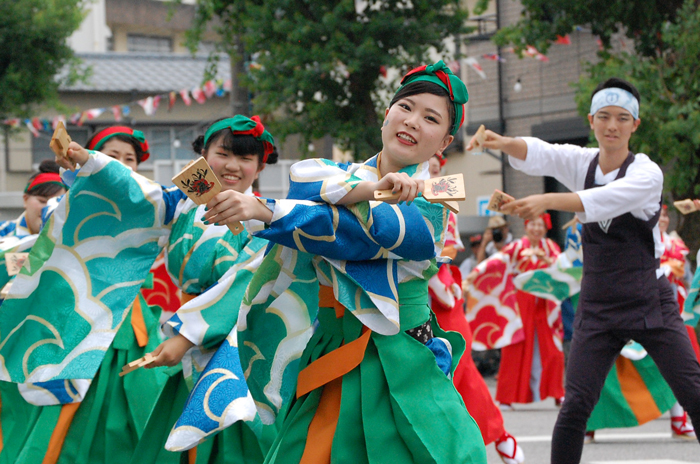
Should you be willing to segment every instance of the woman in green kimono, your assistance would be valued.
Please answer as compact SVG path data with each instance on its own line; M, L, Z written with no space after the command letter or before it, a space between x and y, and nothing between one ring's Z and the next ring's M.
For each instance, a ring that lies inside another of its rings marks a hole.
M117 375L125 364L155 349L160 341L157 336L149 337L149 346L110 359L111 352L122 353L118 345L133 346L133 342L122 338L134 332L125 329L131 304L160 250L167 246L168 272L186 295L198 294L214 283L233 265L249 263L266 242L243 233L234 237L227 227L205 224L201 219L205 206L198 207L177 188L165 189L112 159L120 156L108 150L109 145L89 147L106 151L109 155L84 149L74 142L69 151L70 160L58 160L68 169L79 163L81 170L63 177L72 179L73 189L52 216L30 257L32 271L18 277L19 288L10 303L16 315L3 318L2 345L6 380L21 382L46 382L68 386L61 400L69 400L76 395L76 386L94 377L94 383L63 437L65 441L53 458L53 462L129 462L143 433L153 405L163 391L163 382L169 377L160 372L141 369L120 379ZM246 192L263 167L263 157L275 161L265 142L250 135L239 136L225 123L208 145L206 154L225 191L234 188ZM41 462L54 440L57 418L41 430L35 426L38 445L24 446L18 462ZM122 410L109 398L116 389L136 404L149 406L136 419L129 408ZM226 337L228 330L222 329L220 334L213 328L206 333L206 342L215 345ZM47 331L55 338L60 336L61 345L46 343ZM261 126L260 122L244 118L249 130ZM199 368L198 352L186 367ZM163 459L179 461L179 454L167 453ZM158 321L156 317L146 325L157 329ZM150 443L151 449L160 450L163 443ZM62 296L62 301L48 298L50 294ZM145 385L138 381L139 377L151 378ZM233 155L243 143L242 156ZM178 367L170 377L181 377ZM256 461L262 461L262 453L258 448Z
M468 413L450 378L465 344L459 334L443 332L434 321L428 305L427 280L437 272L436 258L443 246L448 213L443 205L430 203L418 196L428 175L428 159L448 146L461 124L467 88L441 61L434 65L418 68L406 75L386 114L382 130L383 152L362 164L337 164L325 159L307 160L295 165L290 174L290 199L259 202L237 195L237 204L224 211L215 205L204 217L217 216L220 223L247 219L246 228L276 244L268 253L248 287L238 322L241 363L262 421L271 424L291 400L281 428L265 463L412 463L486 463L485 448L477 426ZM299 223L318 213L317 201L346 206L357 218L357 242L343 239L340 227L299 228ZM377 226L373 238L384 247L369 254L358 240L363 236L360 221ZM397 201L411 204L390 205L373 201L375 191L387 188L399 193ZM383 233L380 220L391 211L398 216L400 234Z
M6 263L6 254L11 253L23 253L28 251L36 240L36 235L41 228L42 222L42 210L49 200L65 193L66 188L59 175L59 166L52 160L44 160L39 167L39 171L30 177L25 188L23 196L24 212L15 220L0 223L0 286L5 294L11 284L12 277L8 275ZM27 403L21 395L17 385L5 382L0 382L0 454L2 449L4 439L7 447L12 448L14 443L7 443L7 439L23 435L29 426L27 418L33 415L38 407ZM2 304L2 296L0 296L0 304Z
M148 352L160 341L157 333L160 308L147 306L140 293L133 301L132 310L125 314L125 318L106 352L94 378L76 378L66 381L42 381L34 383L19 383L19 390L26 400L40 406L33 409L18 420L24 427L16 427L3 437L5 445L0 456L0 462L7 463L62 462L91 462L95 460L110 462L106 455L122 460L138 438L153 405L153 399L165 379L161 372L140 373L132 378L121 379L116 376L123 364ZM148 145L142 133L125 126L116 126L97 132L88 143L91 148L100 149L133 170L149 156ZM43 212L44 221L53 210L58 204L54 203ZM7 305L14 306L18 301L11 295ZM48 286L37 291L52 292ZM120 442L122 447L115 447L114 442Z

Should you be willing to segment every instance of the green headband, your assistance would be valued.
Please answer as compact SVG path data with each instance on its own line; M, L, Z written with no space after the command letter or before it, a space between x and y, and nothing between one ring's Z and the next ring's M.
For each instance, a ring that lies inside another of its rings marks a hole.
M467 88L463 81L458 77L441 60L432 65L425 65L414 69L408 72L403 78L397 93L403 88L411 83L419 81L424 81L433 83L441 87L447 91L450 99L453 103L455 111L455 122L450 135L455 135L462 124L464 120L464 105L468 100L468 93Z
M264 150L263 164L267 161L268 155L274 151L274 140L271 134L265 129L258 116L247 117L242 115L235 115L234 117L221 120L212 124L207 130L204 137L204 145L205 147L212 135L224 129L230 129L234 135L251 135L257 140L263 142Z

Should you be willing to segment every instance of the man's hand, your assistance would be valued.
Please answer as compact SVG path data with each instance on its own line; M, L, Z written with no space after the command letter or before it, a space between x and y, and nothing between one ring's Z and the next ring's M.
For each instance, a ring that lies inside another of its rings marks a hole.
M526 220L532 220L538 217L550 208L547 195L543 194L544 195L533 195L517 200L512 201L505 204L501 207L502 211L507 214L516 215Z

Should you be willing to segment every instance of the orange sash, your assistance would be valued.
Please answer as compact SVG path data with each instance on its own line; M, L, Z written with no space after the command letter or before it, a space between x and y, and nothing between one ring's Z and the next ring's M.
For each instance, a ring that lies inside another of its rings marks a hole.
M339 416L342 387L342 376L354 369L362 362L370 337L371 331L363 327L363 333L359 338L344 345L312 362L298 374L297 397L298 398L318 388L323 387L317 410L309 426L305 447L300 464L313 464L330 463L332 444ZM334 307L337 319L344 316L345 308L335 298L331 287L320 286L319 295L319 307Z

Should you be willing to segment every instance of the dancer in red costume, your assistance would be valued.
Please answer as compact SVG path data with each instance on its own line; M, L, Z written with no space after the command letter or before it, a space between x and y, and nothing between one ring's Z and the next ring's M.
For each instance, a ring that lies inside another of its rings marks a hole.
M523 272L548 267L560 253L559 246L544 236L551 225L548 213L526 223L526 235L510 244L501 251L477 266L466 279L477 291L476 296L497 292L501 287L492 285L495 278L506 283L498 297L501 308L494 311L489 307L472 307L470 314L471 326L474 331L486 325L501 325L497 334L490 337L488 348L501 348L501 362L497 386L496 399L503 409L510 409L512 403L527 403L540 401L552 396L559 404L564 395L563 382L564 360L562 345L563 330L559 306L555 303L515 289L512 284L512 277ZM483 345L484 340L477 338ZM515 299L511 296L515 290Z
M458 267L444 263L436 275L429 280L429 291L431 299L431 307L437 318L439 326L445 330L460 332L466 343L465 354L460 360L454 374L454 385L462 397L469 413L476 421L486 445L495 442L496 450L505 464L521 464L525 462L523 452L515 438L505 430L502 414L494 402L484 380L475 365L471 356L472 334L464 313L465 304L461 287L462 278ZM443 255L454 259L457 253L464 250L457 227L457 215L450 213ZM431 177L437 177L446 160L437 155L430 159L430 169Z
M680 237L675 232L668 234L669 218L666 205L663 205L661 211L658 224L662 242L664 246L664 251L660 259L660 266L674 289L679 306L682 312L687 294L686 283L684 279L686 268L686 257L689 252L688 248ZM672 436L680 438L694 440L696 436L693 425L688 420L687 414L677 401L671 409L671 420ZM694 327L685 324L692 346L699 361L700 359L700 349Z

